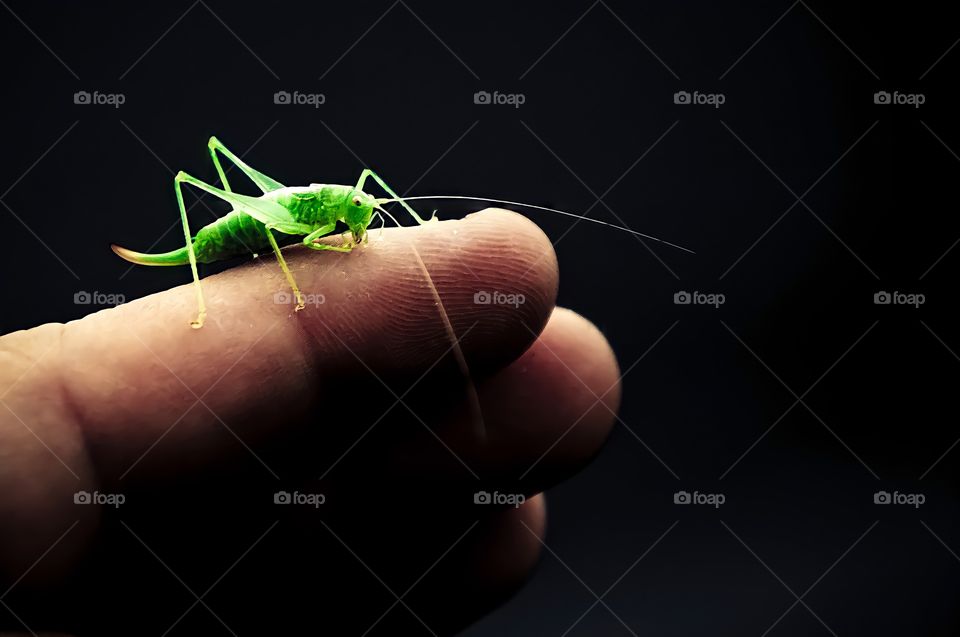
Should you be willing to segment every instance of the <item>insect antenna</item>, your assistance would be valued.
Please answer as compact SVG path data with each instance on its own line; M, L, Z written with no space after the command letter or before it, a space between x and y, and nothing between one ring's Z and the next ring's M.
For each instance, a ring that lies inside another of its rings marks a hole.
M443 325L451 345L450 350L453 354L462 375L466 381L469 402L473 415L473 423L474 433L480 441L486 440L486 428L477 388L460 345L460 340L456 335L438 290L419 252L414 244L410 243L410 247L425 278L437 307ZM378 205L377 210L387 216L399 227L400 225L396 218L385 209Z
M431 196L420 196L386 199L377 199L378 204L402 201L440 199L468 200L498 204L519 206L542 211L550 212L574 218L609 227L660 243L695 255L694 251L668 241L615 224L570 212L527 203L491 198L456 195L433 195Z

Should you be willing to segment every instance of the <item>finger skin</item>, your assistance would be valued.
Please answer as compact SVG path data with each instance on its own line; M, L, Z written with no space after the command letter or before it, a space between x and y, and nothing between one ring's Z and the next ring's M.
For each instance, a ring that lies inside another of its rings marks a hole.
M486 454L487 466L502 480L517 481L525 493L535 493L569 477L592 459L607 439L616 419L622 397L619 366L614 352L600 330L585 318L565 308L556 308L547 326L532 346L518 360L481 386L481 395L508 396L509 400L491 401L493 408L485 414L497 424Z
M184 420L168 433L181 462L185 454L198 453L202 462L217 451L206 438L221 439L223 423L248 422L242 436L251 443L313 409L326 409L352 396L333 396L324 392L330 378L365 372L354 393L361 394L370 380L365 367L381 378L418 375L452 347L428 281L410 246L416 247L439 293L455 333L462 336L461 346L471 370L502 364L518 357L545 323L553 307L557 286L557 264L548 240L538 228L519 214L492 210L460 220L386 232L352 254L320 253L299 247L287 251L289 265L305 293L325 302L295 313L290 305L273 303L275 293L287 294L285 281L275 263L265 260L203 280L208 300L208 322L200 331L185 327L194 309L193 292L189 285L103 312L71 325L65 330L61 359L66 390L79 410L85 433L103 473L124 470L182 415ZM474 294L487 288L525 295L522 307L474 304ZM150 455L154 466L163 461L162 454ZM191 409L200 396L204 404Z
M512 492L537 493L565 479L589 462L604 444L614 423L621 399L620 372L615 355L601 332L585 318L565 308L556 308L541 335L518 359L477 385L488 435L480 444L471 436L469 411L463 408L458 419L437 429L444 445L434 442L433 434L420 427L412 438L390 449L374 463L357 458L358 471L370 473L370 466L381 467L381 480L385 485L401 477L431 482L441 478L443 483L455 489L458 483L477 491L477 475L491 488L499 486ZM358 477L341 479L356 482Z
M82 530L97 508L73 506L74 492L115 484L133 466L128 479L149 479L152 471L162 476L173 466L188 472L237 449L236 439L222 434L225 427L251 447L317 408L330 413L333 425L342 421L335 409L346 397L326 394L327 380L364 372L366 376L347 400L361 398L369 379L367 368L379 376L418 375L451 347L427 279L411 249L415 246L435 284L462 347L471 370L495 369L520 355L548 320L557 292L557 263L550 242L535 225L513 212L490 210L456 221L386 231L351 254L319 253L298 246L284 252L304 292L325 300L300 312L273 302L275 293L286 293L286 283L276 264L264 259L203 280L209 319L200 331L187 326L196 309L192 286L183 286L104 311L65 325L49 325L0 338L0 387L11 388L0 408L0 492L13 495L0 499L0 518L13 523L0 525L0 581L16 580L79 517ZM69 531L47 557L27 574L23 583L44 580L73 560L87 541L86 532ZM522 295L526 301L519 307L473 303L480 290Z
M49 369L58 359L62 326L47 325L0 337L0 521L0 586L4 589L26 573L19 585L54 579L63 572L63 564L73 562L91 537L90 524L98 516L95 507L73 507L73 494L80 490L93 491L95 472L86 449L86 442L71 406L57 380L57 372ZM67 534L44 559L31 566L63 533Z

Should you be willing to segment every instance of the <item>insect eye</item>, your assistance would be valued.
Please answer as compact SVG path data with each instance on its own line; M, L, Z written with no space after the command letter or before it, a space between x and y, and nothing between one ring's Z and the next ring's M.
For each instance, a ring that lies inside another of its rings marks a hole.
M354 196L352 200L353 205L358 207L362 204L360 197L358 196Z

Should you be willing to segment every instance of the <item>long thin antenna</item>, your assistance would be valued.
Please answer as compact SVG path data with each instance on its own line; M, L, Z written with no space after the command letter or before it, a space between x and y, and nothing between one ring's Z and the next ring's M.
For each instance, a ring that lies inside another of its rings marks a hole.
M485 441L487 433L485 422L477 388L460 345L460 341L455 332L437 288L416 246L411 241L409 245L424 276L437 307L441 320L450 342L452 352L462 375L466 381L468 397L473 415L473 425L474 433L478 440ZM377 210L385 214L399 227L399 223L395 217L383 208L378 205Z
M440 199L468 200L524 207L554 213L579 219L620 230L641 237L656 241L691 254L696 254L692 250L665 240L618 225L604 221L565 211L521 202L481 197L454 195L435 195L431 196L419 196L376 200L380 204L400 201Z

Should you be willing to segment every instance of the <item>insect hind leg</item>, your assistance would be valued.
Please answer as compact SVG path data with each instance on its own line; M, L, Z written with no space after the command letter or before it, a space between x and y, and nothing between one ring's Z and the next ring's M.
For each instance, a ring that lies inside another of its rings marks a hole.
M285 276L292 290L297 301L294 311L299 311L305 308L305 303L303 295L282 254L271 229L269 227L265 228L268 239L278 261L279 265Z
M190 322L191 328L198 329L203 326L206 315L206 307L198 272L192 234L190 229L182 194L182 183L188 176L181 172L175 176L175 188L177 201L180 213L188 253L188 257L193 279L198 308L197 318Z
M188 253L194 277L200 309L198 319L190 324L196 328L201 327L206 313L203 297L196 268L196 260L182 197L181 183L188 183L204 191L233 205L235 209L256 219L266 226L267 237L282 269L296 296L298 310L304 307L303 297L294 278L281 254L271 229L275 228L280 232L291 234L303 234L310 231L310 227L298 224L290 217L287 211L274 203L237 194L229 190L219 189L180 170L175 179L178 200L188 245Z
M208 142L208 148L213 162L225 190L231 192L230 186L216 152L222 153L232 164L238 168L265 193L281 188L284 186L272 178L252 168L228 149L224 144L213 135Z

